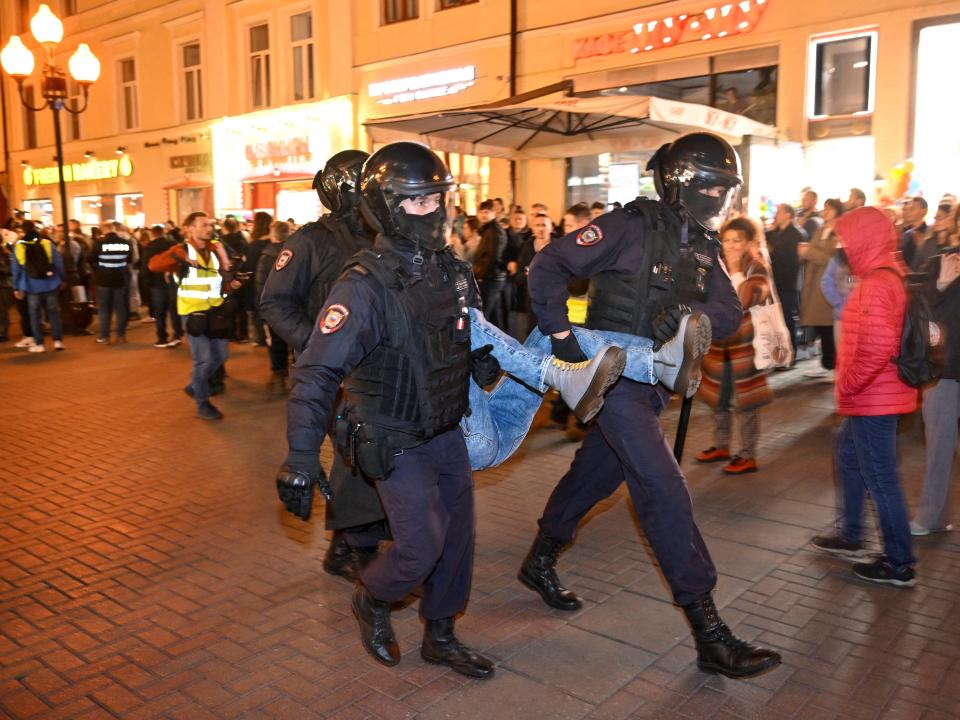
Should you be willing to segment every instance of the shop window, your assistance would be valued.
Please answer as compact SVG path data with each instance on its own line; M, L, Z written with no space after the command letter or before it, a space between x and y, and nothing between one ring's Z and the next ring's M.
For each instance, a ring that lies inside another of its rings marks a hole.
M270 60L269 45L269 28L266 23L249 28L251 99L253 108L269 107L271 102Z
M873 112L876 56L876 32L862 34L813 40L810 55L812 81L811 106L808 113L811 118L854 115Z
M133 130L139 128L139 113L136 66L134 58L127 58L119 61L120 92L121 100L121 126L123 130Z
M23 114L24 149L33 149L37 147L36 113L25 106L22 108ZM23 89L25 102L25 105L34 105L34 85L25 84Z
M419 0L383 0L383 24L389 24L419 18Z
M133 229L145 226L145 216L143 208L143 194L126 194L115 196L114 212L116 220L122 223L128 228Z
M204 114L203 106L201 52L199 41L182 46L181 53L183 80L184 104L184 117L186 121L193 121L202 118Z
M76 111L82 107L83 100L82 93L79 83L70 78L67 85L67 106ZM67 113L67 137L68 141L75 141L81 139L81 115L78 113Z
M36 200L25 200L23 204L23 209L26 215L26 218L41 223L46 226L53 225L53 202L49 199L38 199Z
M293 101L299 101L315 98L314 83L314 48L312 28L312 15L309 11L291 16L291 45L293 57Z
M439 0L439 10L448 9L470 4L474 4L478 2L478 0Z

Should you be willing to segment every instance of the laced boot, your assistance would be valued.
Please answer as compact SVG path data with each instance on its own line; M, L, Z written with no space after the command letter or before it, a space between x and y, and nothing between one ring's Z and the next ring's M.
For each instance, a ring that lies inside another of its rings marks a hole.
M601 348L593 358L577 363L568 362L552 357L545 370L543 382L558 391L565 402L572 410L581 422L589 422L602 408L604 395L622 374L626 363L626 353L620 348L609 345Z
M383 664L393 666L400 662L400 651L391 625L389 604L375 599L362 584L358 582L352 598L352 610L360 626L361 640L365 648L374 659Z
M330 544L323 560L323 568L326 573L347 578L353 580L357 579L359 570L356 553L348 544L342 531L334 531Z
M566 611L579 610L582 606L582 601L575 593L563 587L554 569L559 555L565 543L548 537L540 530L519 571L518 578L525 586L539 593L544 602L554 608Z
M474 678L486 678L492 676L494 672L493 662L460 643L453 633L454 619L451 617L426 621L421 651L421 656L426 662L448 666L457 673Z
M702 671L718 673L733 678L745 678L760 674L782 662L779 654L771 650L755 646L736 637L720 618L712 597L708 594L691 604L682 607L691 627L697 648L698 656L697 664Z
M681 397L692 397L698 390L701 380L701 367L703 359L710 347L712 332L709 318L702 313L697 312L682 316L677 334L654 352L654 372L661 383Z

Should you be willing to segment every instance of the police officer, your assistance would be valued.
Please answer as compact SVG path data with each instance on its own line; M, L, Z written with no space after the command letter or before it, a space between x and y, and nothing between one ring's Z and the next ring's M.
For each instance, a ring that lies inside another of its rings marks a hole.
M709 133L692 133L662 147L650 162L660 200L656 202L641 198L601 216L543 249L532 263L528 280L540 330L551 335L555 355L572 362L583 355L570 329L566 306L568 279L579 276L592 278L586 327L616 331L652 338L660 344L682 332L696 341L709 343L709 327L718 338L733 334L741 320L741 305L719 258L716 232L729 213L742 182L739 157L729 143ZM662 385L644 385L623 377L611 391L568 471L553 491L540 518L538 535L520 570L519 579L553 607L572 611L582 606L579 598L561 585L554 568L559 553L573 538L578 524L591 508L626 481L638 516L676 601L692 626L700 669L735 677L755 676L780 662L779 654L738 640L720 618L711 596L717 573L695 522L685 479L664 438L658 416L670 397Z
M473 559L474 507L470 462L459 422L467 407L470 372L470 324L467 307L476 303L475 282L468 266L456 260L446 245L447 195L455 186L448 170L435 154L420 144L404 142L389 144L368 158L361 175L361 200L364 213L380 232L372 249L356 256L332 289L307 346L295 364L294 385L288 405L289 455L277 478L278 492L287 509L302 517L308 515L314 482L325 482L317 456L328 422L334 418L334 444L375 484L389 520L394 542L362 571L351 602L366 650L382 664L396 665L401 653L391 626L389 607L422 585L420 612L426 623L420 656L474 678L493 674L492 662L460 644L453 632L454 617L466 607ZM345 402L334 411L334 401L342 380Z
M323 307L330 290L350 257L373 244L373 235L361 219L359 212L358 179L368 153L350 149L334 154L315 177L313 185L324 207L331 213L303 226L286 241L267 279L260 301L261 316L299 355L305 350L319 312ZM360 477L335 453L330 480L335 498L325 505L326 529L334 532L323 563L326 573L355 579L358 568L375 556L379 541L388 537L382 506L373 485Z

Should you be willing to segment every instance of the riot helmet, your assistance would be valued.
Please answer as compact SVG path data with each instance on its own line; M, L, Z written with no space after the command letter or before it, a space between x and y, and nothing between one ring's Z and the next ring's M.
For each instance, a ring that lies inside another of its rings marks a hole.
M709 133L699 132L685 135L659 149L647 165L647 170L652 170L656 189L663 201L685 218L693 222L709 233L716 233L732 209L743 181L739 156L731 145L720 137Z
M322 204L335 215L348 212L357 206L358 199L357 189L360 174L363 164L370 155L360 150L349 149L337 153L329 158L323 169L315 175L313 184Z
M378 232L405 239L420 247L432 250L440 250L446 245L447 233L452 216L450 191L457 187L445 164L435 153L425 146L415 142L395 142L385 146L370 156L364 165L360 180L360 208L365 218Z

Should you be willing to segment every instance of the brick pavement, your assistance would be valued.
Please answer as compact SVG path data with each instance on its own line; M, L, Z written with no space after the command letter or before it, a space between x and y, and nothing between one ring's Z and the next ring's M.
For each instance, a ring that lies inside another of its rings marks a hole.
M728 479L716 469L685 462L699 521L722 574L717 596L727 621L743 636L776 646L784 654L784 666L753 681L735 682L698 672L683 618L671 603L622 490L596 508L560 564L561 576L587 599L584 610L571 615L549 609L514 580L543 502L575 450L556 430L538 429L508 465L476 475L478 531L472 602L459 627L462 638L496 658L499 668L492 682L470 681L419 660L416 605L394 613L404 661L389 671L363 654L349 610L349 584L319 571L326 542L321 513L305 524L280 511L271 480L283 453L283 402L267 397L267 354L248 345L232 345L223 423L193 420L191 404L181 391L190 365L187 349L155 350L149 328L136 326L126 347L99 347L87 338L67 338L68 352L35 356L0 345L0 428L0 718L52 718L498 718L921 718L932 720L960 717L960 631L953 619L960 582L960 534L919 539L918 585L912 592L867 585L853 579L845 563L810 552L805 542L833 518L830 443L833 421L830 383L803 380L799 370L775 376L779 399L763 413L761 473ZM912 502L922 473L922 425L914 418L901 428L903 468ZM692 451L709 443L710 418L698 407L687 446ZM675 408L667 413L666 426L675 425Z

